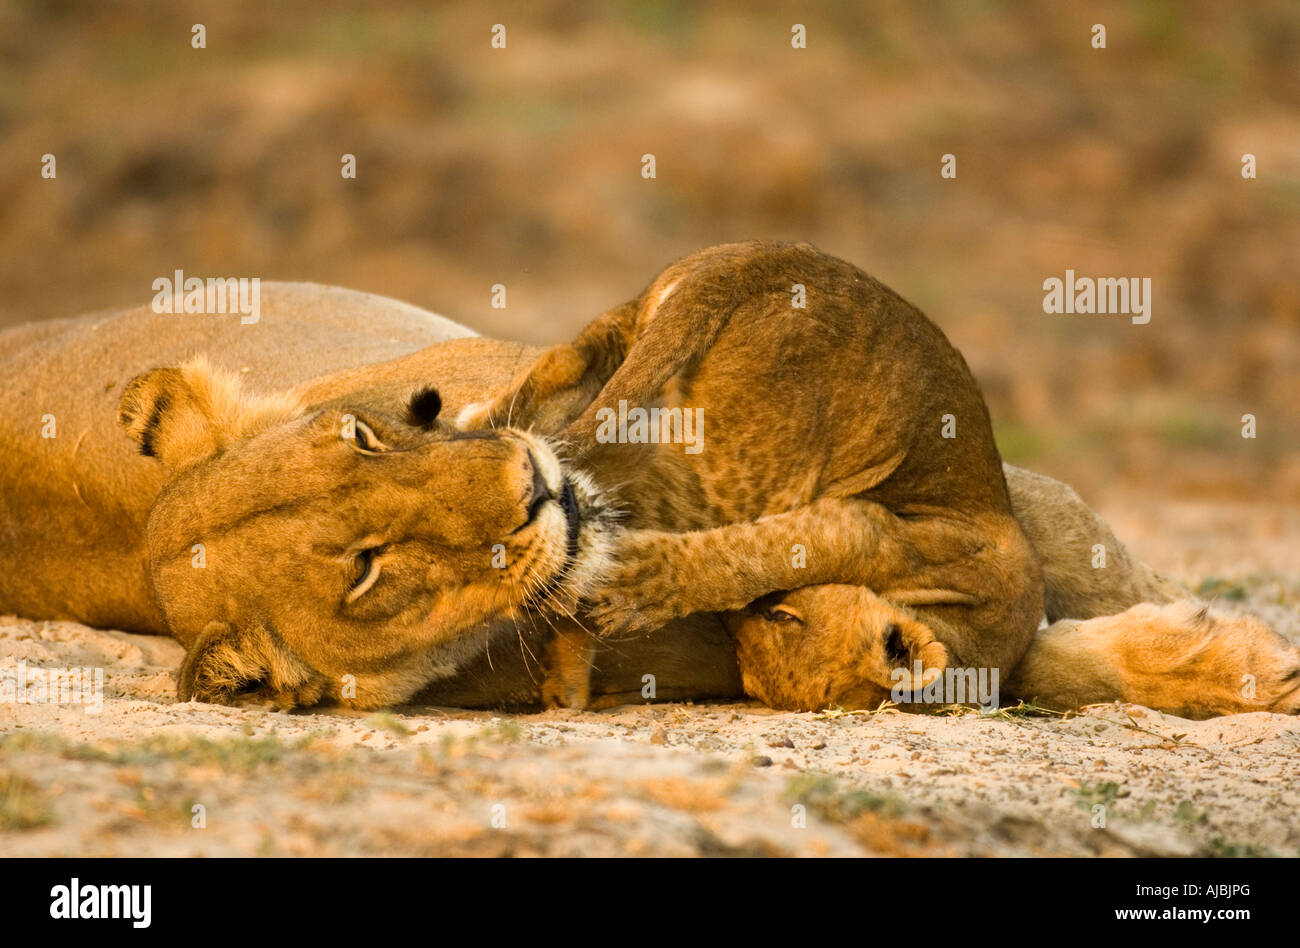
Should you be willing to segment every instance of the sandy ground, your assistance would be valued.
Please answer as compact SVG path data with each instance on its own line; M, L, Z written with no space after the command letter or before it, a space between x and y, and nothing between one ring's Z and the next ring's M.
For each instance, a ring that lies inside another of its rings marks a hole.
M175 672L182 650L173 642L60 622L0 619L0 666L103 667L106 694L100 714L77 704L0 704L0 853L18 855L911 855L1298 855L1300 847L1300 720L1279 715L1253 714L1193 722L1132 706L1093 707L1064 719L1016 714L791 714L751 705L663 705L517 716L423 707L378 714L293 714L174 703ZM1159 505L1136 498L1107 510L1118 530L1146 559L1215 594L1224 611L1253 610L1293 639L1300 639L1300 513L1242 504L1225 514L1195 504Z

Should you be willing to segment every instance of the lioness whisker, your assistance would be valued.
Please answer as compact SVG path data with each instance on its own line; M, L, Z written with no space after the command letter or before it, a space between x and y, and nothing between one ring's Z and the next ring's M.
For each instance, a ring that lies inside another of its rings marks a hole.
M535 684L539 681L533 671L533 665L529 664L529 659L540 668L540 662L532 651L528 647L519 625L518 616L512 617L512 619L521 650L521 656L524 660L525 669L529 675L531 681Z

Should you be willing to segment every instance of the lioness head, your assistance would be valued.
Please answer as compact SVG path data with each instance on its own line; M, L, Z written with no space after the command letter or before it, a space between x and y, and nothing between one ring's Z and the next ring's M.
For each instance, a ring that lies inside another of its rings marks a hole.
M237 379L199 362L151 371L130 381L120 401L120 419L143 453L159 460L169 477L148 519L148 542L155 593L173 634L189 649L180 673L179 698L228 703L252 698L285 707L331 701L362 708L401 702L430 681L451 674L497 630L541 603L560 608L590 582L602 555L604 514L583 477L565 473L549 445L535 436L509 429L459 433L439 419L440 398L431 388L414 392L404 402L374 395L306 407L287 395L262 397L242 392Z
M849 709L873 709L889 699L895 687L907 693L922 687L944 672L950 658L930 627L911 610L889 602L860 586L827 584L770 594L738 612L726 614L725 621L735 640L746 693L777 709L815 711L837 706Z

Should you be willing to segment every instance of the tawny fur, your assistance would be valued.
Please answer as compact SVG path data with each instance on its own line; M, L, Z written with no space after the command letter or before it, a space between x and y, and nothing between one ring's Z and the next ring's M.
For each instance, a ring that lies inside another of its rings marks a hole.
M888 695L883 645L892 631L913 660L923 653L1009 678L1048 701L1076 707L1081 694L1217 713L1258 705L1193 694L1198 675L1217 682L1236 672L1225 661L1251 641L1264 694L1275 695L1295 669L1294 649L1252 620L1220 621L1216 665L1201 663L1160 695L1138 686L1140 664L1163 655L1169 667L1188 668L1186 654L1201 634L1179 608L1157 613L1155 625L1136 622L1136 612L1097 627L1111 687L1071 692L1060 685L1070 675L1068 657L1055 647L1057 680L1043 675L1039 656L1062 636L1062 625L1034 635L1039 617L1102 617L1144 602L1168 602L1182 590L1134 558L1067 485L1009 467L1004 491L984 405L964 363L924 317L860 271L803 246L742 244L711 248L670 266L639 298L598 318L572 342L548 349L495 397L460 418L466 426L524 425L562 433L581 463L620 484L634 511L615 549L615 568L586 615L596 626L644 631L690 612L739 610L751 599L767 605L728 615L747 693L777 707L873 706ZM676 445L608 444L593 437L599 412L620 404L704 411L713 418L707 449L693 456ZM587 691L578 686L589 659L569 633L554 658L549 692L582 707ZM808 621L767 620L773 590L791 590ZM938 438L940 410L957 428L957 445ZM786 293L795 283L806 287L806 310L794 311ZM1128 647L1157 628L1166 631L1145 652ZM1079 661L1098 655L1078 647Z
M213 701L262 700L285 707L330 700L366 708L401 701L422 689L421 700L469 706L531 706L541 698L537 665L548 621L520 604L535 583L533 553L554 565L560 541L555 515L516 536L531 478L524 434L458 441L446 425L425 433L406 431L405 408L413 390L432 384L442 392L445 419L488 403L542 353L514 343L474 338L464 328L396 301L321 286L264 284L260 323L162 316L143 309L6 329L0 349L0 429L6 448L0 464L0 611L178 636L188 647L180 695ZM743 691L734 646L719 616L695 613L644 636L599 644L590 703L739 696ZM589 466L588 494L609 493L610 517L593 517L583 541L596 575L618 513L626 526L678 530L707 527L771 489L761 479L745 482L743 464L709 496L686 464L642 466L643 455L628 450ZM1073 545L1038 549L1047 566L1047 603L1062 602L1084 616L1103 614L1146 583L1145 566L1129 560L1102 581ZM568 380L569 400L554 392L552 418L513 420L521 428L571 422L612 376L627 353L616 342L578 360L596 372ZM345 594L349 546L373 539L399 540L379 582L350 608ZM1050 499L1065 486L1008 468L1011 499L1021 524L1054 521ZM373 465L340 443L344 415L368 418L409 457ZM207 390L201 364L142 379L123 402L130 439L114 424L128 379L205 352L214 364ZM140 435L165 391L152 458L140 456ZM895 462L887 456L869 470L842 479L845 491L870 483ZM655 282L656 311L676 297L678 279ZM509 569L489 566L497 542L507 546ZM814 488L818 478L806 475L801 488L781 494L784 503ZM57 437L41 437L44 417L57 418ZM1057 663L1067 673L1086 643ZM828 370L820 396L834 394L834 373ZM684 396L682 381L671 376L665 387ZM779 403L753 424L779 417ZM195 548L201 542L207 562L197 567Z
M598 318L571 343L552 347L467 423L557 428L580 466L613 483L631 511L614 552L614 567L604 585L589 595L585 618L606 633L644 633L690 613L731 611L775 590L820 583L858 584L886 596L895 589L949 603L944 645L964 660L1009 672L1026 648L1042 613L1043 591L1039 562L1015 519L983 398L963 359L925 316L867 274L808 245L749 243L710 248L669 266L638 299ZM599 436L601 415L624 406L694 413L707 424L702 450L692 453L681 444L614 444ZM792 307L791 287L805 287L805 307Z

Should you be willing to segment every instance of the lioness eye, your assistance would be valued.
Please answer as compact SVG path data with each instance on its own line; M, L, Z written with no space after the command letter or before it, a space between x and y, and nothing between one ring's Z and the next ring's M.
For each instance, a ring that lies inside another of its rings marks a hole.
M386 448L371 428L363 422L357 419L354 423L354 442L357 448L366 452L377 453L382 451Z
M801 622L801 618L795 613L787 608L782 606L778 606L768 610L764 614L764 618L768 621L778 623Z
M355 556L353 563L353 572L349 589L352 596L358 595L366 590L376 576L376 567L375 562L378 548L371 548L362 551Z

